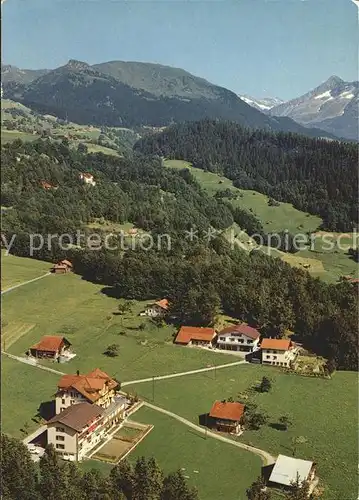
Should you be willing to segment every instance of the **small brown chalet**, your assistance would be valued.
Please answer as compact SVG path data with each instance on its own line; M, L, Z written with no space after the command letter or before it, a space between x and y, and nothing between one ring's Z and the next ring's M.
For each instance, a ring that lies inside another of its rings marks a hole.
M63 355L66 350L72 345L65 337L57 336L43 336L41 340L36 344L30 347L29 351L32 356L36 358L45 358L54 360Z
M216 430L233 434L239 434L241 430L241 419L243 415L245 407L244 405L238 402L227 402L215 401L210 411L209 416L213 423L212 425Z
M51 269L51 273L52 272L56 274L61 274L66 273L72 271L73 267L72 263L70 261L66 260L62 260L54 265Z

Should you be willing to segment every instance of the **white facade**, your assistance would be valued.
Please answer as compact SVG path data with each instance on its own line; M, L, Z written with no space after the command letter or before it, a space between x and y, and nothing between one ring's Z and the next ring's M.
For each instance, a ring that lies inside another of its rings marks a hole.
M262 363L267 364L279 366L289 367L292 361L294 361L298 353L298 348L292 348L287 350L273 349L262 349Z
M64 390L60 391L56 394L55 404L56 414L58 414L65 409L73 404L88 402L88 400L76 390L71 388L68 392Z
M94 186L96 185L96 182L94 180L93 176L90 174L88 174L80 173L79 178L86 184L88 184Z
M95 445L99 443L104 436L104 427L99 425L98 429L92 431L88 431L97 422L85 427L79 432L61 423L54 423L49 425L47 431L48 443L53 445L57 453L62 456L65 460L74 461L80 461Z
M251 352L257 350L259 341L259 336L255 339L249 337L244 334L233 331L233 332L223 334L219 333L217 343L220 349L236 351Z
M89 400L74 388L71 388L67 390L60 389L57 393L55 402L56 414L58 414L65 409L70 406L74 404L80 403L89 402ZM100 398L95 401L95 404L104 408L106 408L114 401L115 397L115 390L110 390L105 386L103 390L99 392Z
M166 312L165 309L164 309L156 304L155 304L151 306L147 308L146 307L145 314L146 316L151 317L162 317L164 316Z

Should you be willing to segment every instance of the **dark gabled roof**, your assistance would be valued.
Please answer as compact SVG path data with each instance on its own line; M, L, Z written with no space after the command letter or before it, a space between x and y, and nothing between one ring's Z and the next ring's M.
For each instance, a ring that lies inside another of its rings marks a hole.
M245 324L242 324L238 325L232 325L228 326L221 331L220 330L220 334L237 333L242 334L254 340L256 340L260 335L259 331L256 329Z
M59 423L71 428L79 432L96 418L102 415L105 410L101 407L95 404L91 404L86 402L87 403L82 403L74 404L70 406L57 415L47 422L47 425L55 423Z

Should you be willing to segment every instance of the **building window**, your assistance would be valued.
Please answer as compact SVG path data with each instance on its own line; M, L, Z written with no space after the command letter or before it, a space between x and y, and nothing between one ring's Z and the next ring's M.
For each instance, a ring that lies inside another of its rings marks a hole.
M273 359L277 359L277 356L273 356Z
M270 355L266 355L267 360L269 357L270 359Z
M64 406L65 402L65 399L62 399L62 403Z
M230 341L233 342L235 341L235 338L234 337L230 337Z
M56 449L63 449L61 450L65 449L65 445L63 444L56 444Z
M219 340L221 341L225 341L225 337L220 337Z
M272 351L274 355L275 354L278 352L275 350Z
M56 427L56 431L59 432L64 432L64 428L62 427Z
M248 339L247 340L247 344L251 344L252 342L252 340Z
M65 439L65 437L60 435L57 435L56 438L57 441L64 441Z

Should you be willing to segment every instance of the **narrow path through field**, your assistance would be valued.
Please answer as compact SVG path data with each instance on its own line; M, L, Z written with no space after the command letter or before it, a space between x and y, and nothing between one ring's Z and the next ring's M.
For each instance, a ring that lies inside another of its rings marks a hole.
M231 439L216 433L212 432L205 428L203 428L187 420L179 415L147 402L144 402L144 406L146 406L152 409L167 415L188 426L202 434L204 434L213 438L253 453L257 455L261 458L264 465L268 465L275 462L275 458L264 450L251 446L245 444Z
M51 273L49 272L45 274L35 278L22 283L18 284L6 289L6 290L1 291L1 295L2 295L27 284L41 279L47 276L51 275Z
M10 358L36 368L42 369L42 370L50 372L61 375L65 375L65 373L54 369L43 366L33 362L32 360L22 357L13 355L7 352L3 351L1 353Z
M244 360L240 360L242 361L238 361L230 363L214 366L183 372L174 373L166 375L160 376L151 377L142 379L134 380L121 383L121 387L133 384L148 382L167 379L189 375L221 369L233 366L248 363Z

